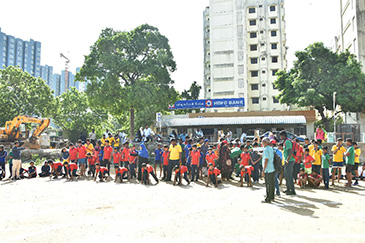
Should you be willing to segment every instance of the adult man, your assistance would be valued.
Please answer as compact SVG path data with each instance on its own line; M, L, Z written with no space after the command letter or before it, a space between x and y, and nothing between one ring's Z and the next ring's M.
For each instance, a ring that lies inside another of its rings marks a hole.
M204 136L204 135L203 131L199 128L200 129L197 129L196 133L196 137L199 138L205 137Z
M227 129L226 139L228 143L230 143L232 139L232 131L231 133L230 129Z
M285 175L287 190L285 191L286 195L296 195L294 186L293 175L293 168L295 161L294 157L293 156L293 146L292 141L291 141L287 138L287 134L285 130L280 132L280 137L284 142L283 152L284 152L285 173Z
M152 132L151 128L148 127L150 126L146 126L143 132L146 139L146 142L152 141Z
M90 132L89 137L91 143L94 147L96 144L96 136L95 129L92 129L92 132Z
M338 172L338 183L339 183L341 178L342 172L342 168L344 164L344 154L346 151L342 144L343 142L342 138L338 138L337 141L336 146L335 144L332 148L333 156L333 162L332 181L332 185L334 185L335 178L336 176L336 172Z
M266 203L270 203L274 200L275 180L274 156L274 151L272 147L270 145L270 139L268 138L264 138L262 142L263 142L264 149L263 156L263 162L264 166L262 176L266 177L265 178L266 192L266 197L264 201L261 202Z
M19 143L17 140L14 144L14 147L12 148L13 160L13 174L12 172L13 177L12 180L20 180L20 176L21 160L21 150L23 150L26 148L21 148L19 147Z
M351 187L352 183L352 172L354 171L355 167L355 148L354 148L352 139L346 139L346 143L348 147L347 151L345 152L346 160L346 175L348 182L346 185L346 187Z
M106 131L103 135L105 135L106 139L108 137L109 131L107 128Z
M169 148L170 154L169 161L167 178L166 181L171 181L172 171L175 166L179 164L181 165L182 153L182 149L180 145L177 145L176 139L172 138L174 139L171 139L171 144Z

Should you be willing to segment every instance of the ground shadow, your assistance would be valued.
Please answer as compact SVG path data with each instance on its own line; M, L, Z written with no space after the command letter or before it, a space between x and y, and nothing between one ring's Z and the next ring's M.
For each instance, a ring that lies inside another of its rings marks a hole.
M320 203L326 206L333 208L340 208L338 207L342 205L342 203L329 200L318 198L314 198L301 195L297 195L298 198L301 198L312 202L319 203Z
M289 198L279 197L281 198L276 198L274 203L272 204L279 207L283 210L287 211L303 216L307 216L317 218L319 217L315 216L314 215L314 210L311 209L318 209L315 205L308 203L304 202L300 202Z

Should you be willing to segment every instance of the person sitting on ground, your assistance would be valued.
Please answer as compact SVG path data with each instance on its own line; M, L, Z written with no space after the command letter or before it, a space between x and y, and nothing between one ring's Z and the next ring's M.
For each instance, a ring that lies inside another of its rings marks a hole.
M37 177L37 173L35 165L34 167L34 162L32 161L31 160L30 165L28 169L28 179L32 178L36 178Z
M175 174L174 181L173 185L175 185L177 180L178 180L178 185L182 185L182 176L188 184L189 186L190 182L187 176L188 169L187 167L183 165L179 167L177 164L174 169L175 170Z
M208 166L208 170L207 185L206 184L207 188L209 186L209 182L211 182L213 183L215 187L219 187L218 186L219 183L220 185L221 181L218 177L221 173L219 169L215 168L211 162Z
M311 172L313 173L308 176L308 185L314 188L318 188L321 183L323 179L321 175L316 172L318 171L314 170Z
M50 165L51 169L50 180L51 178L51 176L54 175L53 179L58 179L58 176L61 175L62 175L62 170L63 164L60 162L54 162L53 160L49 160L48 163Z
M41 174L40 172L39 177L46 177L50 176L50 166L49 166L47 161L45 161L43 166L41 168Z
M240 186L243 187L243 182L245 179L245 183L246 181L248 187L252 187L251 175L254 170L254 167L250 165L246 166L242 165L241 164L239 168L240 170Z
M103 182L105 178L106 181L109 175L110 179L111 177L109 173L109 171L106 167L100 166L100 163L96 163L95 166L96 171L94 179L95 182L98 176L100 180L98 181Z
M150 176L150 173L155 180L157 185L159 182L159 181L154 172L154 170L152 166L148 164L144 163L142 165L142 174L143 178L142 183L143 184L147 185L148 182L148 185L150 181L149 180L149 174Z
M123 183L123 179L129 180L128 179L128 169L124 167L119 167L119 165L115 165L115 181L113 182L117 183L118 182Z
M67 180L73 180L75 176L76 178L80 175L77 174L78 167L76 163L69 163L66 161L65 160L64 165L66 169L65 174L66 172Z
M303 168L301 168L299 174L298 172L297 178L298 182L297 182L300 187L301 188L305 188L305 185L306 187L308 177L306 173L305 174L305 169Z
M19 175L20 179L28 178L29 174L27 169L21 168L20 167ZM26 174L28 175L25 175Z

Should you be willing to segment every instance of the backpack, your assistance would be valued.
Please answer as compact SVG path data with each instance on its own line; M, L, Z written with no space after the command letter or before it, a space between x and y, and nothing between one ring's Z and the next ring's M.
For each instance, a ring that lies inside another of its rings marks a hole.
M282 160L278 154L274 151L274 164L275 172L280 173L282 169Z
M300 147L299 143L296 142L295 139L286 139L289 140L292 144L292 151L293 151L292 155L295 159L297 156L297 154L300 149Z

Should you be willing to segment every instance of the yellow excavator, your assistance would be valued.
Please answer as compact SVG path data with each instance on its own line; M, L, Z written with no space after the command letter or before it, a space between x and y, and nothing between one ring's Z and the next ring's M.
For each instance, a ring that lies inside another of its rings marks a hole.
M21 141L25 140L23 145L32 149L39 149L40 145L37 142L37 140L45 129L50 125L50 119L46 118L29 117L24 115L15 117L12 121L7 121L4 128L0 128L0 142L8 142ZM23 124L39 124L30 136L26 126L24 127L26 128L25 137L19 127Z

